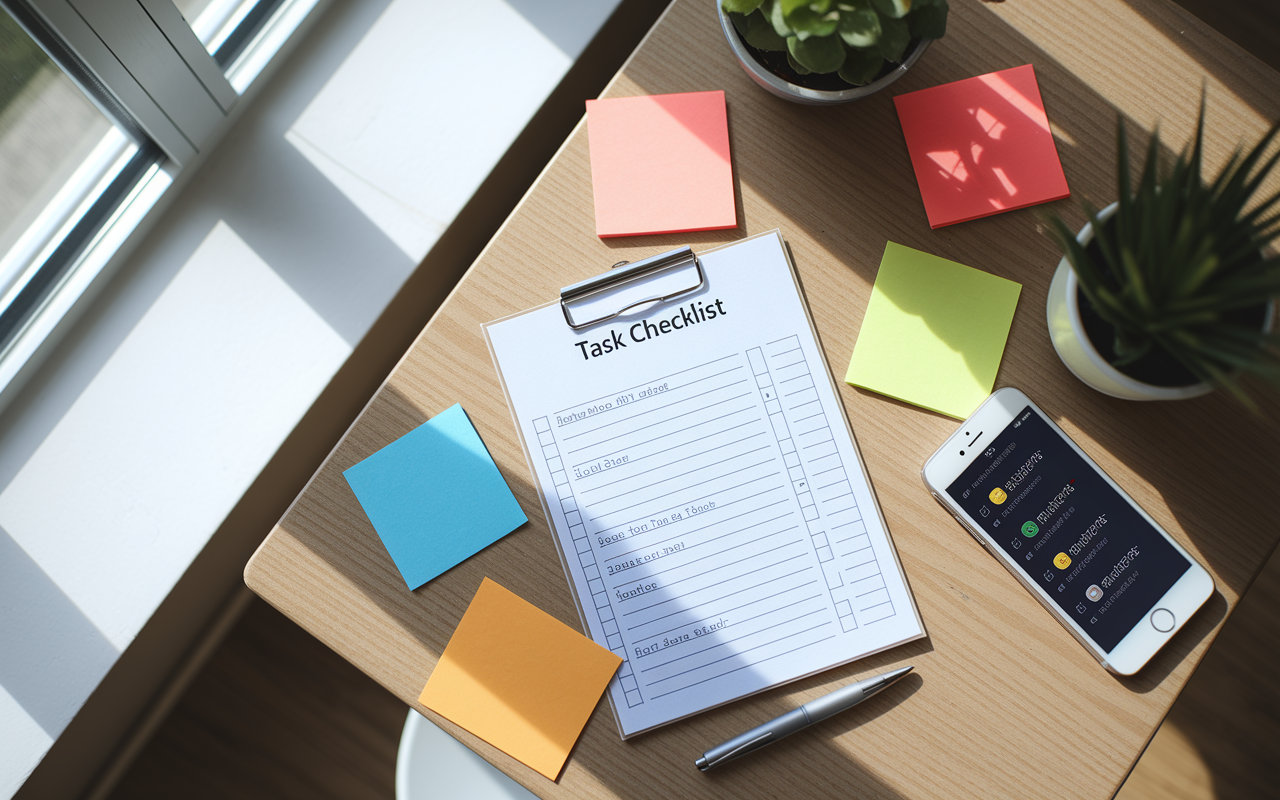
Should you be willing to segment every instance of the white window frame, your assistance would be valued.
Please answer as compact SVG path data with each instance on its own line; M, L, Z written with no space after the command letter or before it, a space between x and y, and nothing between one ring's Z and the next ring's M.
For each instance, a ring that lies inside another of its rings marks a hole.
M64 259L57 280L0 351L0 414L127 256L149 220L159 213L181 172L192 168L224 133L242 96L299 32L324 0L284 0L278 3L225 69L209 52L171 0L8 0L39 21L71 59L79 60L85 75L72 77L119 127L113 129L10 250L0 254L0 267L11 265L23 271L0 299L1 310L53 259ZM242 10L228 19L199 21L217 27L214 44L221 44L244 15Z
M171 0L27 0L29 5L106 88L145 133L178 166L188 163L211 137L238 97Z

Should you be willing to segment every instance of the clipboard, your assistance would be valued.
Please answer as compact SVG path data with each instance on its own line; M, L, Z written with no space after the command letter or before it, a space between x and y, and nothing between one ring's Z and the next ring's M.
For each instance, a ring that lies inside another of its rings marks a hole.
M608 692L623 739L926 635L865 469L780 231L697 253L686 247L627 265L563 289L556 301L482 326L587 635L625 659Z

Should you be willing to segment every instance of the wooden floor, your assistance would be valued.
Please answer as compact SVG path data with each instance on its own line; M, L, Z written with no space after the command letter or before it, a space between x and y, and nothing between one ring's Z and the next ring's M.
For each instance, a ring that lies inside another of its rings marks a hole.
M254 602L109 796L112 800L235 798L390 800L394 797L394 770L397 744L407 709L398 700L261 601ZM1155 798L1232 800L1276 796L1280 747L1280 672L1274 664L1280 649L1280 556L1273 555L1171 712L1118 796L1124 800ZM1274 67L1280 70L1280 4L1272 0L1180 0L1183 5Z
M268 605L256 599L114 790L111 798L214 800L271 798L309 800L393 800L394 768L399 737L407 712L404 704Z

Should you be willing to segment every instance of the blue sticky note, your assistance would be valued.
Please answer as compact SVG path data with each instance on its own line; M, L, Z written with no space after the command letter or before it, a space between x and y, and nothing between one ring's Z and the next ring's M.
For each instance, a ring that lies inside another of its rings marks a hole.
M455 405L344 472L345 477L411 591L416 589L524 524L528 521L461 405Z

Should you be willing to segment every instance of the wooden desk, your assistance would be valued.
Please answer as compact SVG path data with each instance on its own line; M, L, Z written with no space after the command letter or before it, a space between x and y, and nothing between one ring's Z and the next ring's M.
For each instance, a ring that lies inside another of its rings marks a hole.
M602 241L594 235L586 130L580 125L247 567L248 586L412 706L479 583L486 574L579 630L577 614L481 333L479 324L548 300L560 289L623 259L635 260L687 242L702 248L779 226L789 240L829 362L838 373L847 364L886 240L900 242L1020 281L1024 287L997 385L1022 387L1213 572L1220 592L1146 670L1130 680L1111 677L927 495L919 478L920 465L957 424L948 418L842 385L843 400L931 637L625 742L619 740L607 702L598 707L558 783L552 783L445 721L443 726L534 792L546 797L1104 797L1116 791L1234 605L1278 541L1273 512L1280 427L1250 415L1222 393L1182 403L1138 404L1104 397L1073 379L1055 356L1046 333L1045 296L1058 255L1036 210L1022 211L929 231L890 95L1028 62L1034 63L1073 197L1051 208L1079 224L1081 198L1100 206L1114 199L1114 128L1117 109L1144 131L1160 119L1166 140L1179 145L1190 136L1202 81L1209 91L1208 160L1215 170L1239 140L1254 140L1280 112L1280 76L1164 0L981 3L953 0L950 31L893 90L849 106L822 109L791 105L764 94L742 74L720 35L712 0L683 0L672 7L609 87L607 97L722 88L726 91L741 223L737 231ZM532 522L413 594L407 591L340 472L459 400L466 407ZM908 663L917 671L892 692L729 768L703 775L692 764L704 748L850 680ZM1271 397L1265 414L1280 420L1280 403Z

